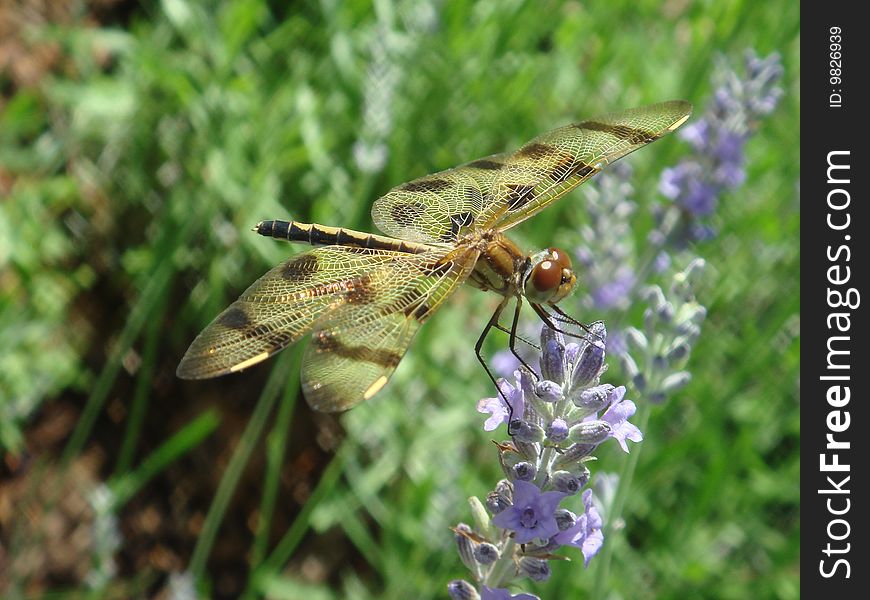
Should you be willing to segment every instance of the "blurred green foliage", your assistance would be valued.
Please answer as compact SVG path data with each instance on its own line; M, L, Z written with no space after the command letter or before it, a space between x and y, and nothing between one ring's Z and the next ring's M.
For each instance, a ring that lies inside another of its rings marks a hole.
M47 401L71 398L82 410L63 456L69 462L85 448L109 398L119 398L130 411L111 487L123 503L217 426L212 413L193 420L145 458L137 448L150 398L193 398L200 388L173 380L171 370L195 334L256 277L291 251L248 232L262 218L290 218L371 230L368 209L374 198L400 182L494 152L511 149L548 128L597 113L673 98L705 103L716 56L739 60L745 49L783 54L785 98L749 144L748 182L722 201L714 222L721 235L695 249L708 261L707 283L698 298L710 312L689 366L694 380L676 400L653 411L621 533L605 541L616 546L608 587L613 598L796 598L799 594L799 246L799 6L795 3L648 1L579 2L326 0L288 5L261 0L213 1L162 0L139 9L125 26L45 25L27 33L62 50L64 66L5 98L0 117L0 256L0 442L12 455L24 451L29 425ZM249 569L248 598L444 598L447 581L464 575L447 526L469 518L465 497L484 494L498 478L495 451L481 431L475 401L494 392L472 357L473 342L494 300L465 290L424 329L385 393L343 418L347 436L289 531L270 532L271 517L288 500L277 494L296 392L292 355L260 396L262 419L246 430L239 447L260 445L272 404L281 396L270 435L262 509L251 548L239 547L237 561ZM637 244L643 244L660 171L689 149L671 137L631 157L639 202ZM575 224L582 222L584 192L578 191L518 229L528 247L577 243ZM534 587L544 597L579 597L590 589L595 562L584 572L576 554L572 563L556 564L552 581ZM199 591L221 595L206 563L213 540L205 539L195 548L190 570ZM354 549L354 564L331 564L302 541L328 537ZM624 456L605 452L596 468L617 470ZM226 507L210 510L206 529L219 526ZM248 459L243 452L234 466L240 473ZM320 568L303 568L309 555ZM492 340L489 355L506 341Z

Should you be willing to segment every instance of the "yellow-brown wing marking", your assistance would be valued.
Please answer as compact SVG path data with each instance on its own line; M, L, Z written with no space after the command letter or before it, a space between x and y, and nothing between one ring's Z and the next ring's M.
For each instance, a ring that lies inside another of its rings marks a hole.
M378 229L390 236L416 242L435 244L452 242L463 232L475 226L486 199L490 195L491 187L508 155L500 154L476 160L458 167L423 177L396 187L375 201L372 208L372 218Z
M394 278L384 281L377 279L383 272L376 273L371 282L372 295L363 302L347 303L319 320L303 358L302 369L302 387L309 405L316 410L331 412L346 410L374 395L386 384L405 352L418 328L467 277L473 269L477 252L466 252L448 263L434 268L432 264L419 265L418 275L403 284L397 293Z
M528 218L597 173L608 164L676 129L686 121L691 113L691 105L684 101L670 101L605 115L556 129L533 139L508 158L493 182L491 191L477 220L477 227L507 229Z

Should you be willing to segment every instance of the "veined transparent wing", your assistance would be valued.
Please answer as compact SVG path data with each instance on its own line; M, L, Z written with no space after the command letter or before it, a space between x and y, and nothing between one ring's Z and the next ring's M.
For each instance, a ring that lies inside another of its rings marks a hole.
M445 252L438 249L420 254L341 246L325 246L297 255L272 269L253 284L194 340L178 367L178 376L191 379L212 377L241 370L264 360L309 332L313 332L313 339L303 358L302 379L303 390L311 407L323 411L345 410L376 393L387 381L405 352L419 325L428 318L469 274L477 257L473 252L440 265Z
M477 219L476 227L505 230L530 217L597 173L607 165L674 130L683 124L691 114L692 106L687 102L678 100L654 104L604 115L559 128L536 137L506 159L491 184L491 191Z
M453 242L461 233L474 226L480 213L488 200L493 183L509 154L495 154L457 167L416 179L396 187L375 201L372 208L372 218L379 230L388 235L409 241L436 244Z

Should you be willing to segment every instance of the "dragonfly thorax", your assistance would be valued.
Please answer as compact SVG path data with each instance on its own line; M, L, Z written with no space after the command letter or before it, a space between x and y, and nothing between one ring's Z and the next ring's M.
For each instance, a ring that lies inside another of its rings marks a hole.
M501 233L492 232L483 245L478 260L468 282L482 290L492 290L504 296L525 296L533 303L557 303L571 292L576 282L570 259L565 251L555 248L551 248L526 256L516 244Z

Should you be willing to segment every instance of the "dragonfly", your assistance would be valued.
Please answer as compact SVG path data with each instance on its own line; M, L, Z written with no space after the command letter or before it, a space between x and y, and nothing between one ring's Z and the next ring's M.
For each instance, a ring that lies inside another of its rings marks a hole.
M557 128L533 139L513 153L496 154L399 185L375 201L370 214L381 235L294 221L262 220L253 230L263 236L313 246L270 269L219 315L193 341L177 368L177 376L187 379L211 378L243 370L263 361L308 334L312 336L301 361L301 387L308 404L317 411L342 412L377 394L387 383L420 328L463 283L501 295L501 300L475 344L475 353L491 379L495 381L480 351L492 328L510 333L510 346L516 355L517 323L524 300L550 326L574 321L556 305L574 289L577 280L568 253L555 247L526 254L504 232L538 213L611 163L677 129L688 120L693 107L687 101L672 100L599 116ZM512 300L516 303L510 330L500 324L502 313Z

